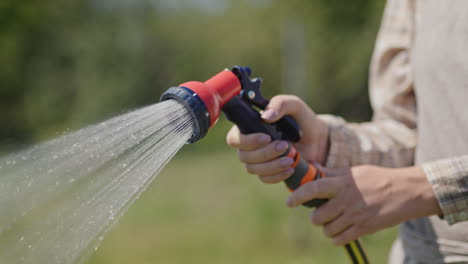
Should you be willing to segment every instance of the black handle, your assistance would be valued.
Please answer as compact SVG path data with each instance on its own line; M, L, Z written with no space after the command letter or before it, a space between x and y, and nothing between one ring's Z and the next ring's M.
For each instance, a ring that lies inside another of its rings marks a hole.
M280 140L284 139L283 132L274 124L265 123L261 118L260 114L244 101L240 97L236 96L229 101L222 109L227 119L237 125L241 133L245 134L260 133L264 133L270 135L273 141L276 140ZM294 173L289 178L285 180L285 183L290 190L295 190L300 186L303 179L306 175L312 171L316 171L319 173L313 166L303 159L297 156L293 158L300 160L295 162L296 165L294 169ZM311 207L319 206L326 202L326 199L314 199L303 204L304 206ZM282 155L288 155L293 147L292 146ZM317 179L321 177L320 175L314 175L313 179ZM296 124L295 121L290 124Z
M246 134L260 133L264 133L270 135L273 140L282 140L282 133L276 129L276 127L264 122L261 118L260 114L256 111L249 105L240 98L241 97L236 96L226 103L222 109L227 119L237 125L241 133Z

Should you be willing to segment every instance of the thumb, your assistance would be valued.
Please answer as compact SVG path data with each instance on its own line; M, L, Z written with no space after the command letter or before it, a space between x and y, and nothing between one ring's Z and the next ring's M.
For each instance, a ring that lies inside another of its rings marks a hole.
M299 97L292 95L279 95L273 97L268 105L266 109L262 114L262 118L267 122L271 123L277 121L285 115L290 115L298 121L302 118L308 108L313 115L313 113L303 101Z

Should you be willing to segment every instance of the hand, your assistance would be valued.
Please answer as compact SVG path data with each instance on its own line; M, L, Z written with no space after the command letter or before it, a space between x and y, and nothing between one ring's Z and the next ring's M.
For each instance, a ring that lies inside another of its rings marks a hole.
M238 155L241 162L245 163L246 168L249 173L258 175L263 182L268 183L275 183L283 181L293 173L291 166L293 162L292 158L285 157L277 158L288 149L288 142L280 141L271 142L271 138L267 135L259 133L247 135L241 134L235 125L229 132L227 136L227 144L238 149ZM275 122L285 115L291 115L298 123L303 133L301 140L294 145L301 154L303 158L309 161L316 161L323 164L327 155L328 131L328 127L326 123L318 118L315 114L302 100L295 96L287 95L280 95L272 98L269 105L262 115L264 121L270 123Z
M314 211L311 216L312 223L323 227L324 234L332 239L336 245L343 245L364 235L373 233L382 229L390 227L409 219L442 213L431 187L421 167L413 167L394 169L385 168L374 166L359 166L348 169L327 169L319 167L327 177L316 181L305 184L292 193L287 203L290 207L297 206L307 201L318 198L328 198L329 201Z

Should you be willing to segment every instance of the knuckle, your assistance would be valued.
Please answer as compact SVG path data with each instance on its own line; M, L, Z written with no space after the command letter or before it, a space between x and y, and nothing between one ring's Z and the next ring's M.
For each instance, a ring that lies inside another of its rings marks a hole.
M366 209L366 205L364 204L358 204L353 207L351 212L350 217L354 223L358 223L362 222L363 219L365 219Z
M246 163L247 163L249 159L248 158L248 153L244 152L246 151L239 150L237 151L238 157L238 158L241 162Z
M263 176L258 176L259 180L264 183L267 184L271 183L269 182L271 181L267 178L269 177Z
M271 152L271 147L269 148L265 148L260 150L259 155L260 156L262 160L266 161L270 158Z
M355 224L355 229L354 227L355 232L353 237L357 237L359 233L360 234L364 234L365 230L365 226L364 226L360 224Z
M333 238L333 243L338 246L341 246L346 244L352 240L350 236L350 234L349 232L345 234L342 234Z
M278 183L283 181L289 177L288 175L280 174L278 175L276 175L273 180L274 180L274 183Z
M312 224L316 225L320 225L321 224L320 217L317 211L311 216L311 220Z
M356 235L354 230L349 232L349 231L344 234L342 234L334 238L334 241L335 245L341 246L346 244L353 240ZM335 241L336 239L336 243Z
M337 246L340 246L344 244L343 242L343 238L340 236L341 237L336 237L332 239L333 244Z
M257 141L257 137L255 135L251 134L249 135L241 135L240 138L240 142L241 144L249 147L250 148L255 148L259 145Z
M307 189L306 189L308 193L315 194L319 192L321 183L319 182L321 181L315 181L307 183Z
M325 226L323 229L323 234L327 237L331 238L332 236L332 231L329 226Z

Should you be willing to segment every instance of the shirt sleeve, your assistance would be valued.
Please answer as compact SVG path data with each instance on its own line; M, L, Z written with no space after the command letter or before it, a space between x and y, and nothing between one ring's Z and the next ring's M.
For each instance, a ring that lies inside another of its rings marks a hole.
M362 164L371 164L388 167L398 167L414 165L414 152L417 141L416 112L416 104L410 58L410 51L412 44L414 32L414 21L417 17L414 0L388 0L386 6L382 23L377 40L371 64L369 89L371 102L374 112L372 122L362 123L349 123L338 117L327 115L319 116L329 124L329 153L326 164L327 167L347 167ZM431 185L446 220L450 224L468 220L468 155L424 163L422 167Z
M436 196L443 213L445 220L450 224L468 220L468 155L464 156L441 160L426 163L422 165L424 171L429 181Z
M416 106L410 58L410 49L413 36L413 8L410 0L388 0L385 9L383 19L376 43L370 67L370 80L369 85L371 105L374 111L372 122L360 123L348 123L344 120L335 116L323 115L319 116L329 124L329 153L326 164L327 167L345 167L362 164L372 164L389 167L398 167L412 165L414 161L414 153L416 142Z

